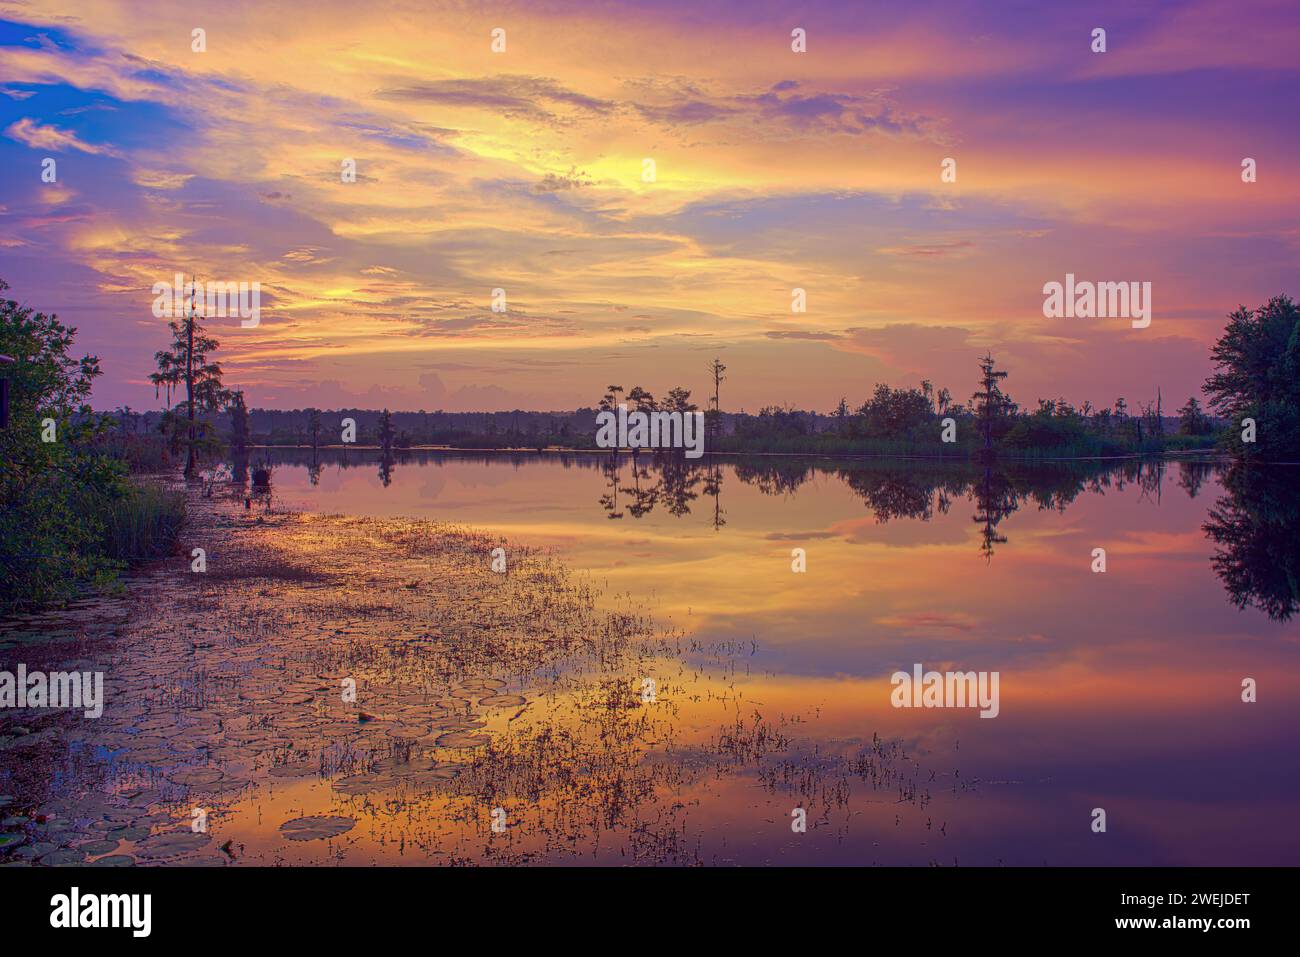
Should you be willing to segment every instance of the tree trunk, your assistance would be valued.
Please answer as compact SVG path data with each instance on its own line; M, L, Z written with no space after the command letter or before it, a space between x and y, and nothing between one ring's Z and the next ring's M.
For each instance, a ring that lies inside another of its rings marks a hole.
M184 474L188 478L192 477L196 469L195 438L195 410L193 394L193 341L194 327L193 302L191 314L187 322L186 378L187 399L188 438L187 461Z

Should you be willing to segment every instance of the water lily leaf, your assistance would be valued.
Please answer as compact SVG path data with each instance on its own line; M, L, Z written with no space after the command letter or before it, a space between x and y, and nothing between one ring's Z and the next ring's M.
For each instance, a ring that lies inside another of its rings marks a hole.
M194 767L182 769L172 773L169 777L174 783L187 786L204 786L213 784L225 777L220 769L204 767Z
M358 774L340 779L333 784L333 788L340 793L352 796L364 794L389 788L395 784L395 780L387 775Z
M441 735L436 742L438 746L449 748L474 748L484 746L490 743L491 739L489 735L478 735L456 731Z
M86 856L81 850L72 848L62 848L42 856L37 863L47 866L82 863Z
M300 763L274 765L268 772L271 776L285 778L298 778L314 776L320 772L319 764Z
M120 842L116 840L98 840L79 845L79 849L89 856L95 857L107 854L114 850L119 846Z
M480 707L518 707L527 703L526 698L518 695L499 694L482 697L479 701Z
M192 852L208 844L211 839L210 834L188 831L172 831L158 834L140 841L137 846L137 856L148 859L158 859L178 856Z
M323 815L303 817L288 821L281 825L280 830L283 835L290 840L301 841L335 837L352 829L355 825L355 820L349 817Z

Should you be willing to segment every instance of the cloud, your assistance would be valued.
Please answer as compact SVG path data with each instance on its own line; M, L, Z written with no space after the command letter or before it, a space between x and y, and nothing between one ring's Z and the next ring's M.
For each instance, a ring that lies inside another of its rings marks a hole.
M899 246L883 247L877 251L887 255L910 257L939 257L955 255L975 248L976 244L968 239L924 244L912 244Z
M612 102L572 91L551 78L522 75L420 81L380 90L376 95L384 100L415 101L447 107L456 107L489 111L507 116L541 120L556 120L555 114L542 107L543 103L566 108L585 114L604 115L615 109Z
M740 112L738 108L700 100L688 100L664 105L635 104L633 108L647 121L669 127L715 122L734 116Z
M566 174L547 173L540 182L534 185L533 190L543 193L577 189L593 185L593 180L584 172L579 172L575 167L571 167Z
M57 152L71 150L76 150L93 155L116 156L120 155L113 148L84 142L74 131L66 130L53 125L43 125L35 119L24 117L11 124L4 132L7 136L34 149Z
M151 189L168 190L176 190L181 188L193 178L194 174L142 168L138 168L132 172L133 182L140 186Z
M821 341L836 341L844 338L842 334L829 332L771 330L764 333L767 338L772 339L804 340Z
M779 84L767 92L755 96L738 98L736 102L753 104L764 121L780 123L805 132L817 131L858 135L871 132L881 132L893 135L908 134L920 136L929 133L934 121L922 115L900 110L885 100L882 94L811 93L807 94L792 92L793 88Z

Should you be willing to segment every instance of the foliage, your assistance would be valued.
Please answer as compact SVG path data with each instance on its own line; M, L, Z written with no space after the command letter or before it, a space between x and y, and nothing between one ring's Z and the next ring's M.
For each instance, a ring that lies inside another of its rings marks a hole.
M930 400L920 389L893 389L883 384L878 384L871 398L858 409L857 414L860 420L860 434L873 438L901 438L911 436L923 426L932 423L935 419Z
M1229 314L1229 324L1211 352L1217 371L1207 379L1204 388L1213 411L1231 420L1224 441L1234 454L1245 459L1259 458L1274 461L1300 461L1300 311L1288 296L1276 296L1254 311L1241 307ZM1248 418L1256 420L1256 442L1242 442L1242 420Z
M1180 422L1179 431L1180 435L1197 436L1210 434L1213 430L1213 423L1211 419L1202 409L1196 397L1192 395L1184 406L1178 410Z
M48 315L6 299L0 302L0 352L16 361L1 373L11 378L11 420L0 436L0 613L68 598L83 581L107 586L118 567L101 551L105 508L122 493L124 468L93 444L110 429L110 420L91 411L89 398L94 379L101 374L97 357L87 355L77 360L70 355L77 331ZM41 440L52 423L54 442ZM0 279L0 293L10 288Z

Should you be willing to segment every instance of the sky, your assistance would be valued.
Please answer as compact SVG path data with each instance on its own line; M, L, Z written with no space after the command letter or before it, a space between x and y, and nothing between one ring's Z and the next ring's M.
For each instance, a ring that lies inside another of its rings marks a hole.
M169 330L153 312L153 286L183 272L207 281L260 283L260 322L211 319L226 377L254 407L359 407L468 411L594 406L609 384L711 392L708 365L716 355L728 366L721 406L730 411L780 403L829 412L843 396L857 406L879 381L902 387L926 378L964 400L975 389L978 355L991 349L1022 406L1041 396L1134 405L1162 395L1166 414L1200 388L1228 311L1300 291L1300 160L1294 43L1300 11L1287 1L1054 4L711 2L313 3L0 0L0 273L15 298L77 326L78 348L101 356L96 405L158 408L148 374ZM1045 318L1043 285L1070 274L1092 282L1151 282L1152 324L1139 330L1126 318ZM1242 182L1243 159L1255 159L1256 182ZM805 290L806 312L792 312L793 289ZM56 181L43 182L44 159L55 159ZM493 312L493 289L504 290L505 312ZM1095 29L1105 29L1105 52L1093 52ZM344 182L344 160L355 160L356 182ZM955 182L942 177L944 159L955 160Z

